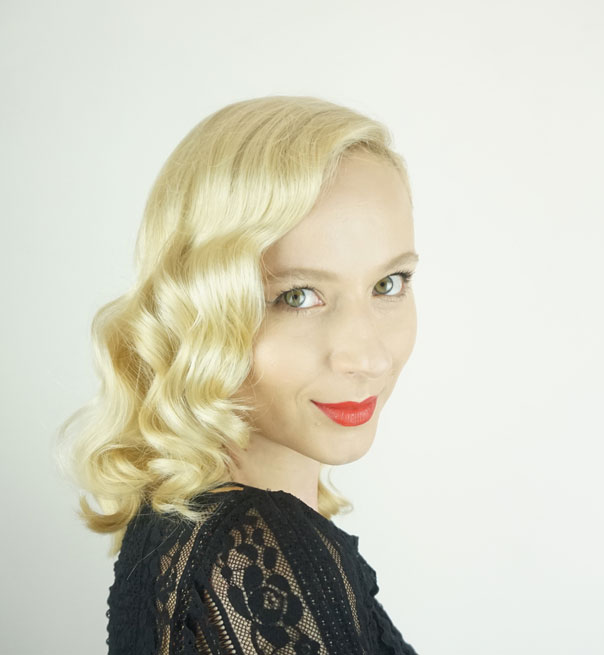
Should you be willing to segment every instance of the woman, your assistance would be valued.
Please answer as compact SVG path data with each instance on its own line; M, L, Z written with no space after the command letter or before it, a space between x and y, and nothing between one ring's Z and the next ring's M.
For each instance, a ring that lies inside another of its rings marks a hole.
M234 103L207 117L186 136L168 159L151 191L136 244L137 280L130 291L100 309L93 321L94 346L102 385L97 398L62 425L62 462L102 509L98 513L81 497L81 515L91 530L112 534L115 577L108 596L108 655L250 653L340 654L413 653L378 601L376 573L358 552L358 537L341 530L329 519L353 506L320 478L324 467L359 460L372 445L379 415L416 341L416 310L410 283L416 261L411 198L404 160L389 148L390 137L384 125L343 107L312 97L273 96ZM82 421L73 438L67 439L67 427L78 418Z

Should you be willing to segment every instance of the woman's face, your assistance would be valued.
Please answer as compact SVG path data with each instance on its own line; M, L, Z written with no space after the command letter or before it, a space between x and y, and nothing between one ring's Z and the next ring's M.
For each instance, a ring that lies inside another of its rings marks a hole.
M407 280L396 271L413 271L416 266L412 212L406 188L397 170L368 153L345 157L330 192L320 199L308 216L264 253L267 315L255 342L253 368L243 388L254 409L250 417L254 430L250 452L271 461L276 477L316 472L319 463L338 465L357 460L367 452L375 436L379 416L415 344L417 321L413 291ZM358 402L377 395L376 407L370 419L358 425L342 425L325 414L313 401L324 403ZM302 268L317 272L293 273Z

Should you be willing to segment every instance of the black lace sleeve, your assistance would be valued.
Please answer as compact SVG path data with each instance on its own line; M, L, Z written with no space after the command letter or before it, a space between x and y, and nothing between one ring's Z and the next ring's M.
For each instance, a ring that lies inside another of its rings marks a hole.
M116 579L109 596L109 655L376 655L380 653L415 653L404 641L381 607L377 605L360 572L353 567L354 558L327 526L304 522L287 503L287 495L259 496L253 495L221 515L218 521L194 525L155 518L139 521L138 526L127 532L115 569Z
M237 516L219 538L207 576L197 567L194 583L195 602L190 604L187 616L187 655L203 653L256 653L264 655L317 655L321 653L354 655L366 652L359 641L357 616L353 616L355 599L347 590L348 582L333 558L314 548L310 533L306 544L287 516L277 511L263 513L251 506L244 514Z

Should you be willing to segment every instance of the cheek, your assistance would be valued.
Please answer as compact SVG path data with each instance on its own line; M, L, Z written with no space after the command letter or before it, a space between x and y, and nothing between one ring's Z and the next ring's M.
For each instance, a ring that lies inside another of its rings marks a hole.
M398 373L409 358L415 344L417 329L417 318L414 304L411 297L410 302L405 304L404 311L388 317L381 323L380 336L381 342L388 352L392 362L392 367L393 373Z
M254 351L254 377L257 393L268 394L276 396L283 395L291 396L296 390L306 387L316 375L316 367L313 356L313 347L301 339L286 338L282 335L268 333L256 343Z

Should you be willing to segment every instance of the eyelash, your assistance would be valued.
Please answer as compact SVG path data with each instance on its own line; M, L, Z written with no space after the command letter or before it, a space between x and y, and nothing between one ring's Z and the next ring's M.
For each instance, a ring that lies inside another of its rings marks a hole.
M318 293L317 289L310 285L302 285L280 291L279 294L272 303L273 305L282 306L285 310L294 312L297 314L304 313L315 308L314 307L301 309L289 306L287 303L282 302L283 296L291 291L310 290L317 294ZM386 294L377 294L377 295L385 298L389 298L393 300L398 300L406 296L408 289L408 285L414 275L414 271L396 271L384 277L392 277L397 275L401 276L405 285L402 292L394 296L389 296Z

